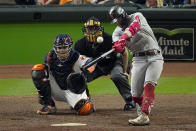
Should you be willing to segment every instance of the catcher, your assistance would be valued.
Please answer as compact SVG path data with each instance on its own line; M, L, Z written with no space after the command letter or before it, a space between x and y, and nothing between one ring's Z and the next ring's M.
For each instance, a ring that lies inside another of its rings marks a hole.
M128 63L128 52L126 49L122 54L124 59L122 59L122 57L120 53L118 53L114 52L107 56L96 64L95 70L87 75L87 81L89 82L101 76L110 74L112 80L118 89L125 102L124 108L125 112L127 110L131 110L135 109L135 104L132 100L131 90L130 87L127 75ZM104 29L100 22L97 18L93 17L92 17L88 19L86 23L84 23L84 26L82 30L84 34L84 37L77 41L75 45L75 50L79 52L81 54L91 58L94 59L100 56L104 53L112 49L113 44L112 40L112 36L104 32ZM124 67L123 65L124 62Z
M61 34L56 37L54 44L54 48L45 56L44 61L45 64L38 64L33 66L32 71L32 79L35 86L38 92L39 96L39 101L42 106L42 109L37 110L37 114L43 115L52 114L56 113L56 108L54 100L67 102L76 112L77 114L81 115L85 115L95 111L94 105L92 103L88 98L86 94L86 80L83 74L80 69L83 65L91 61L90 59L80 55L77 51L72 50L72 43L73 45L72 38L67 34Z

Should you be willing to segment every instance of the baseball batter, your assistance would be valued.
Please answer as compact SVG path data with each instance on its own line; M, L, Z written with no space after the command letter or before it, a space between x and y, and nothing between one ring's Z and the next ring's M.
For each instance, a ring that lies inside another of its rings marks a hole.
M137 104L137 109L138 117L135 119L129 119L129 123L133 125L147 125L151 123L148 116L153 105L154 99L155 99L154 94L155 87L160 76L163 68L163 63L164 63L160 47L159 47L156 39L151 28L148 24L146 19L142 14L138 12L130 15L128 15L122 7L118 6L114 6L109 10L109 14L113 20L112 23L116 23L118 25L114 31L112 36L115 43L113 47L116 52L123 52L126 46L131 52L133 56L132 70L131 71L132 75L131 80L131 88L133 99Z
M82 66L90 61L90 59L80 55L77 51L72 50L72 45L73 43L71 37L67 34L61 34L56 37L54 44L54 48L45 56L44 61L45 64L38 64L33 66L32 71L32 78L39 95L40 104L43 105L41 109L37 110L37 113L43 115L52 114L56 112L56 107L53 98L58 101L63 101L68 103L79 115L83 115L88 114L93 111L94 111L94 107L92 103L88 98L86 92L86 81L80 69Z

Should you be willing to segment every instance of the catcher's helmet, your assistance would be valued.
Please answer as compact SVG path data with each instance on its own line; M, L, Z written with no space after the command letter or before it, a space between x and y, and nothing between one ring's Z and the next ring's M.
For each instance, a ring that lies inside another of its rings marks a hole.
M115 24L113 23L118 23L119 26L124 29L128 26L129 21L128 16L124 9L121 7L117 5L118 6L114 6L110 8L109 13L110 17L112 18L112 22L110 23Z
M84 24L84 28L83 26L82 31L87 40L90 42L96 43L97 38L98 36L102 36L103 34L104 29L100 22L97 18L93 17L90 17Z
M57 36L56 37L54 41L54 50L57 55L57 57L61 60L65 60L69 57L69 53L72 49L72 46L73 42L71 37L67 34L61 34Z

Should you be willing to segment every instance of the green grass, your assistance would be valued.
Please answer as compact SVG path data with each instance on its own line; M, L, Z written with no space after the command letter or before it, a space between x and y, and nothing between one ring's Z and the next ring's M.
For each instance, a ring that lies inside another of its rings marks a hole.
M36 93L36 91L33 84L31 79L0 79L0 96L28 96L35 95Z
M78 40L83 37L82 29L83 25L83 23L17 23L15 24L12 23L8 24L0 24L1 47L0 50L0 64L34 64L41 63L43 62L43 58L47 52L51 50L53 47L53 42L56 36L61 33L65 33L69 34L72 38L75 43ZM113 31L115 26L108 23L103 23L104 29L105 27L105 32L110 33Z
M81 29L83 27L83 23L39 23L33 22L35 23L20 23L0 24L1 47L0 50L0 65L7 64L5 65L14 64L34 64L43 63L43 58L46 53L53 47L53 41L56 35L62 33L66 33L70 34L74 42L84 36L83 35ZM166 77L160 79L159 83L156 89L156 94L196 94L196 86L195 77L184 78L182 77ZM0 96L24 96L35 95L36 91L31 79L0 79ZM119 94L116 87L110 79L101 77L101 78L96 80L88 84L91 94ZM103 23L104 28L105 32L110 33L110 35L116 26L108 23Z
M165 77L161 78L158 84L156 91L157 94L196 94L196 77L187 77L189 78L185 77Z
M196 94L196 84L195 77L190 77L186 78L182 77L164 77L159 80L159 83L156 89L156 94ZM31 96L36 94L36 90L33 84L31 79L0 79L0 96ZM116 87L115 86L112 81L108 78L100 77L102 78L96 79L96 80L89 83L88 82L89 89L91 94L119 94Z

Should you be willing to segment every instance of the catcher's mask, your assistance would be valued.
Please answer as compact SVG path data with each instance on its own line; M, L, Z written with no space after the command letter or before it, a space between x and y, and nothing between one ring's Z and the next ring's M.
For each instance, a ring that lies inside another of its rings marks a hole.
M69 56L70 51L72 50L72 46L73 42L71 37L67 34L61 34L57 36L54 41L54 50L57 55L57 56L60 60L65 61Z
M83 26L82 31L87 40L90 42L96 43L97 42L97 38L98 36L102 36L103 34L104 29L100 22L97 18L93 17L92 17L88 19L86 23L84 23L84 28Z
M109 13L109 14L111 18L112 19L111 24L117 23L118 25L119 26L124 29L128 27L129 23L129 18L127 14L123 8L119 6L114 6L110 8Z

